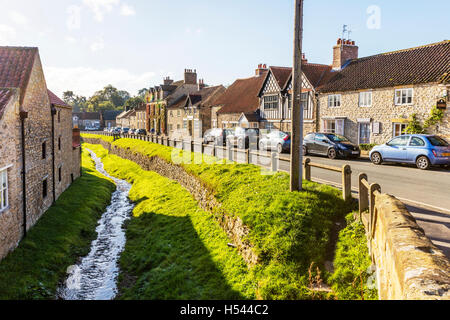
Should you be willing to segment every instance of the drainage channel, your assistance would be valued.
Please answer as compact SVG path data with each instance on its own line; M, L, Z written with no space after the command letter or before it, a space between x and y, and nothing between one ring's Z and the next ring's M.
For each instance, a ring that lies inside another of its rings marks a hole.
M123 226L124 222L130 218L134 205L129 201L128 197L131 187L128 182L110 176L105 170L101 159L97 157L95 153L87 149L90 153L92 158L95 162L97 171L114 181L117 187L116 191L112 195L111 203L107 208L100 220L97 228L98 238L92 242L89 255L83 258L79 264L72 266L68 268L68 277L64 284L60 289L58 295L60 299L67 300L111 300L115 298L117 294L117 279L119 271L118 262L120 255L124 248L126 240Z

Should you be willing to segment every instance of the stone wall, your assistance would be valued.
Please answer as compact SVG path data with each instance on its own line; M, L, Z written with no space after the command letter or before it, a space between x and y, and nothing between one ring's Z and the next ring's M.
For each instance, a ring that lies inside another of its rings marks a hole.
M202 209L213 214L220 225L227 234L229 238L236 246L246 263L250 265L254 265L258 263L258 257L253 250L253 246L246 238L250 231L244 224L240 218L231 215L223 211L220 203L215 198L214 191L209 188L199 179L188 173L180 166L169 163L164 160L157 157L150 157L138 153L134 153L127 149L122 149L100 139L83 138L84 142L95 144L100 144L111 153L139 164L144 170L153 171L163 176L178 182L190 192L199 203Z
M441 299L450 300L450 263L443 253L426 236L423 230L417 225L416 221L408 211L403 203L391 196L384 194L376 195L375 208L376 222L371 243L372 255L376 263L378 284L380 299L385 300L428 300Z
M0 212L0 260L6 256L9 251L16 247L23 234L22 185L22 177L21 173L22 169L20 142L21 142L21 131L19 112L19 93L17 90L15 94L10 100L0 121L0 170L8 167L7 171L8 179L8 207L4 210Z
M381 130L380 134L374 134L371 127L371 143L380 144L386 143L393 138L393 122L402 122L407 123L413 113L417 113L419 119L422 123L425 118L429 117L432 107L436 105L438 98L442 96L444 86L430 84L432 85L425 85L407 86L403 88L414 88L413 100L413 104L406 106L395 106L395 88L387 88L368 90L362 90L362 92L368 91L372 92L372 107L359 107L359 91L345 92L341 92L341 106L328 108L328 94L321 94L319 97L319 104L318 108L320 117L319 130L323 132L323 120L336 117L345 118L345 130L344 135L355 143L359 143L359 134L358 121L380 122L381 124ZM450 108L447 108L443 122L438 126L430 129L430 133L435 133L443 136L450 137Z

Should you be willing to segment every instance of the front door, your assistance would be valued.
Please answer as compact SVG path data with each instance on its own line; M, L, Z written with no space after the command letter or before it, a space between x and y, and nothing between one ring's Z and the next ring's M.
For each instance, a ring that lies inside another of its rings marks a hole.
M371 123L359 123L359 144L370 144L371 139L370 124Z

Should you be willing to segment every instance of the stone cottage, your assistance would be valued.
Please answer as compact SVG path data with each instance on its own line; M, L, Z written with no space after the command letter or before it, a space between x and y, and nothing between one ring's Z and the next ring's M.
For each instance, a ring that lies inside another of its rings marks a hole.
M16 247L28 230L32 227L59 196L80 174L81 148L79 142L79 130L72 130L72 109L47 89L38 48L0 47L0 260Z
M448 105L450 101L450 41L445 41L408 49L385 53L358 59L358 48L353 41L339 39L334 49L333 70L334 75L320 90L319 100L320 130L326 132L337 133L345 136L355 143L364 144L372 143L379 144L387 142L392 138L403 134L413 114L417 114L417 118L422 124L428 118L433 107L438 106L444 111L444 116L441 122L429 129L429 133L434 133L450 138L450 111Z
M168 132L170 137L175 138L189 138L198 139L202 138L205 132L212 128L211 114L211 110L213 103L218 97L224 93L226 89L222 85L203 88L203 80L200 80L199 86L199 90L193 93L181 96L178 101L177 101L168 108Z

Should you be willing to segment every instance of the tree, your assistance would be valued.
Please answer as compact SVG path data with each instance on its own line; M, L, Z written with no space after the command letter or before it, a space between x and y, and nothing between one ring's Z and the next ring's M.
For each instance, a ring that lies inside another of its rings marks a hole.
M138 92L138 96L139 96L145 99L145 97L147 94L149 90L146 88L142 88L144 89L140 89Z
M145 103L145 99L144 98L140 96L136 96L136 97L131 98L127 100L125 104L126 106L130 106L132 108L137 108L141 106L141 105Z

